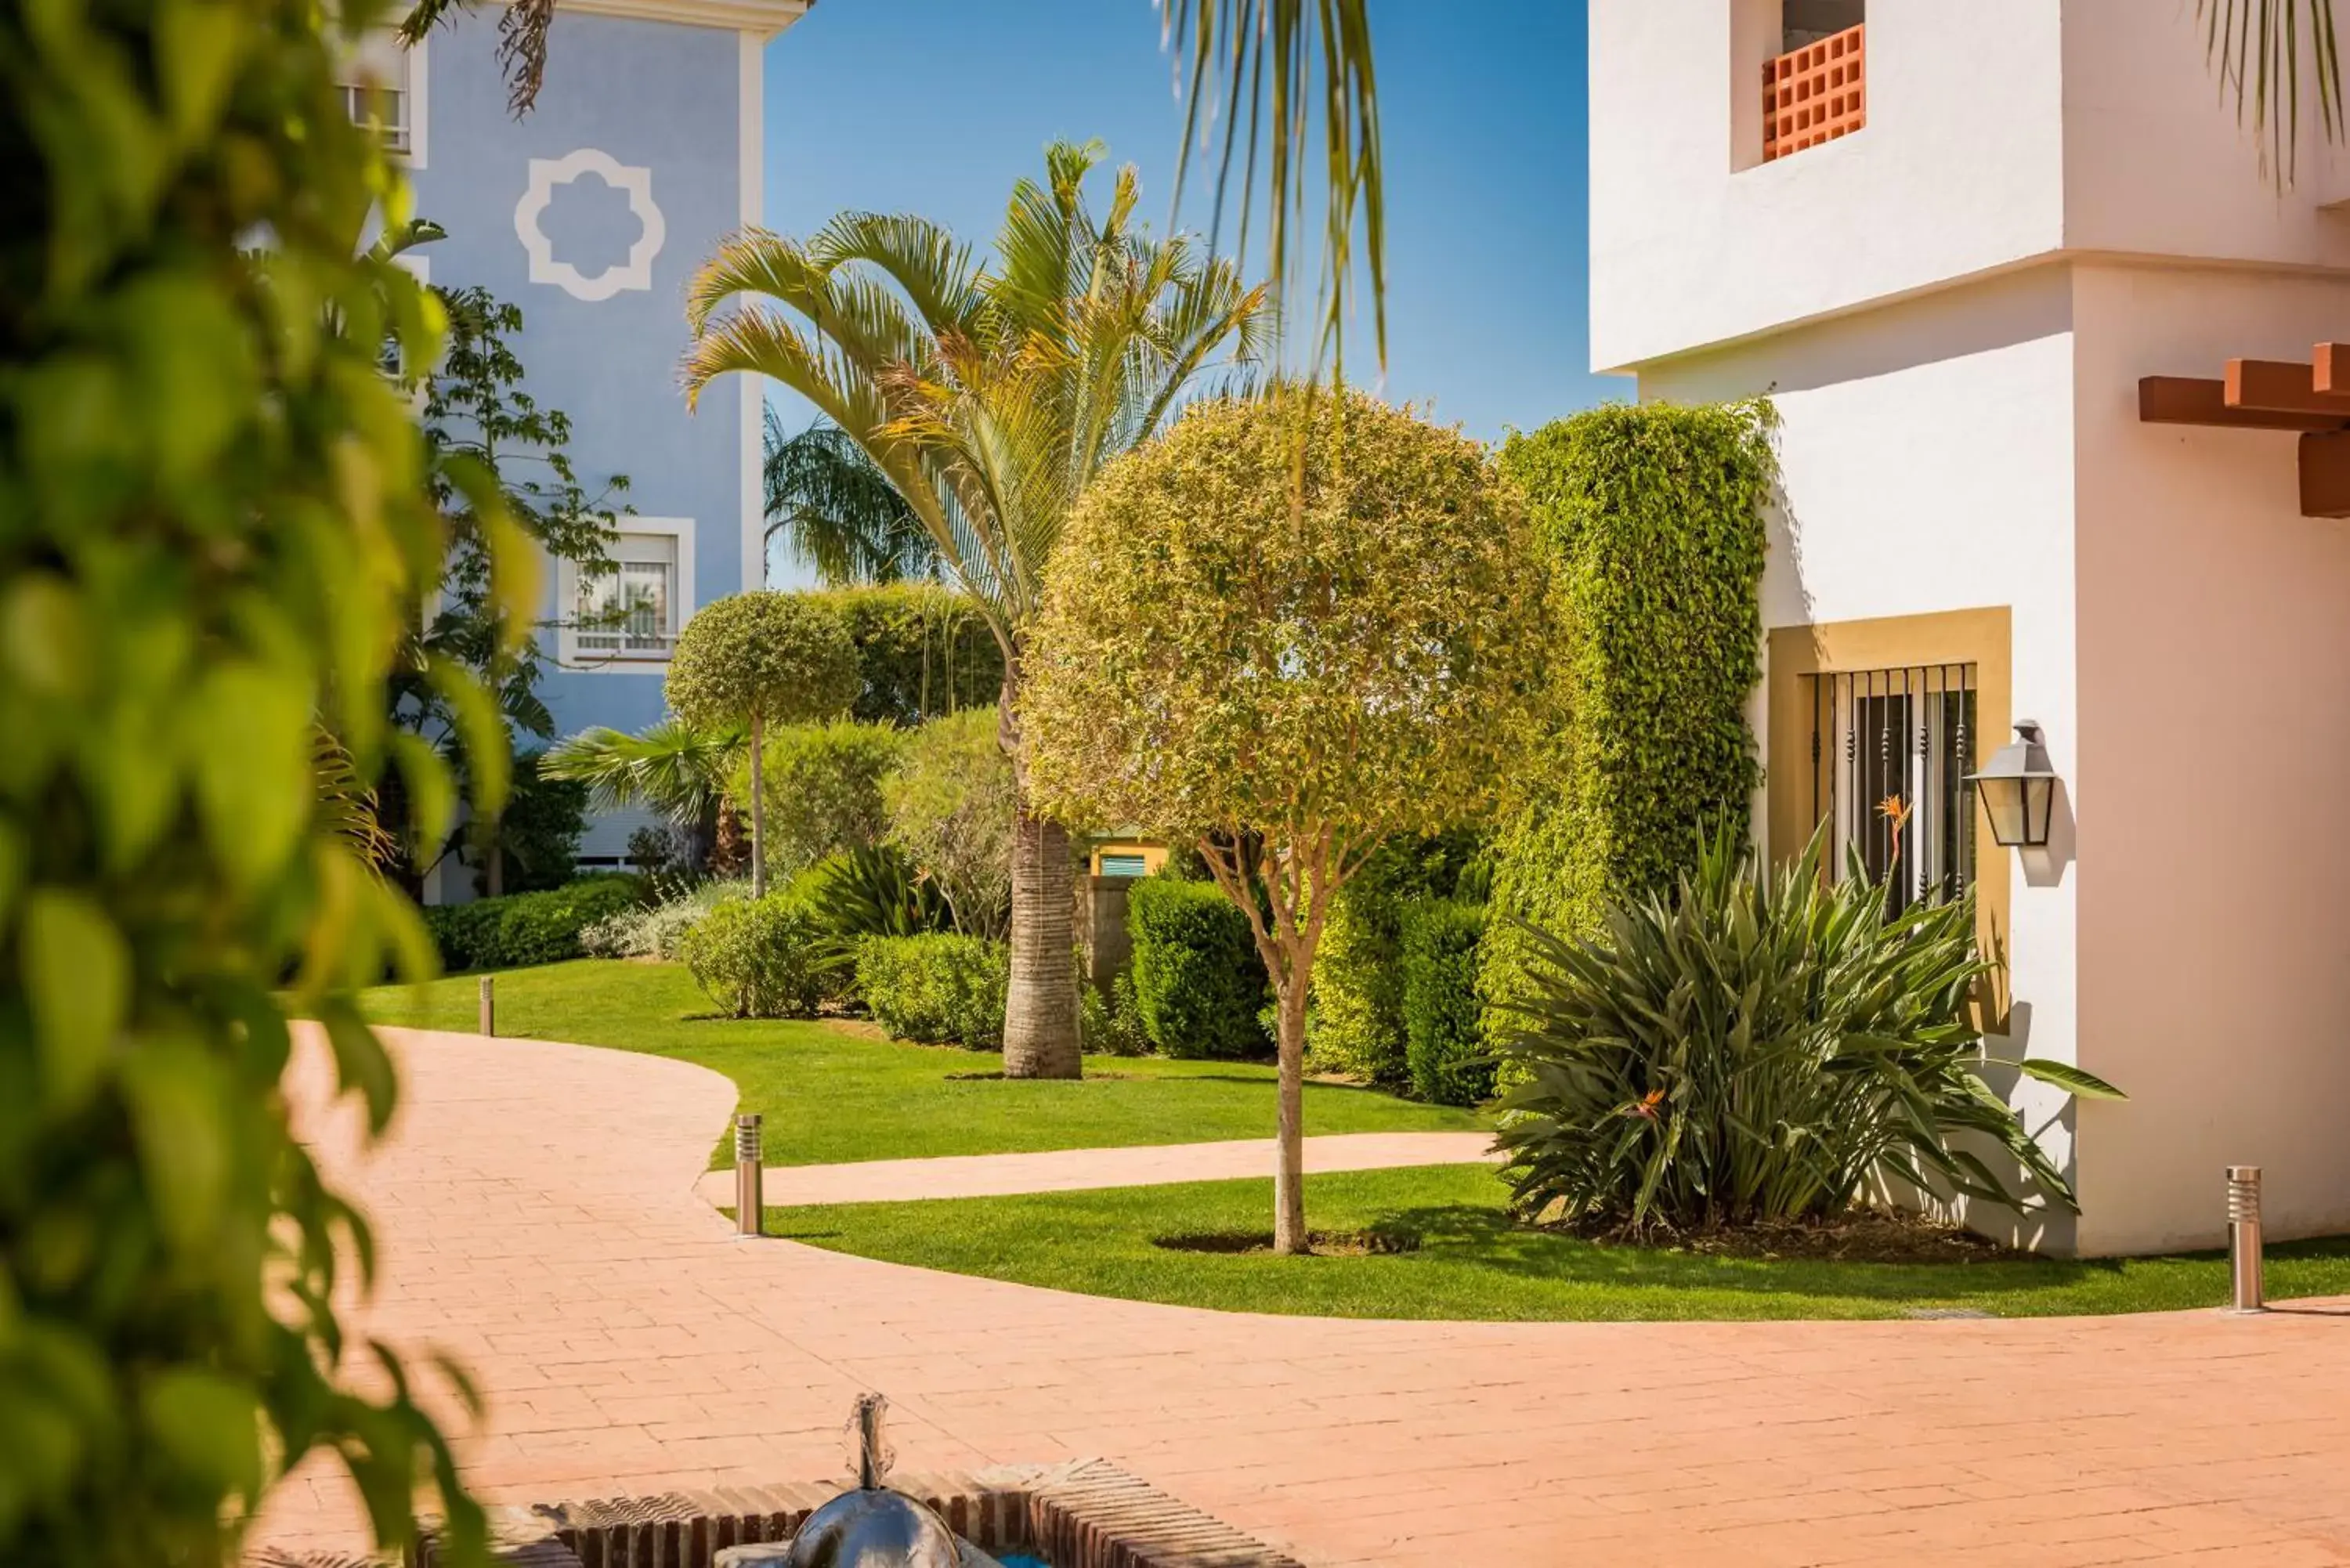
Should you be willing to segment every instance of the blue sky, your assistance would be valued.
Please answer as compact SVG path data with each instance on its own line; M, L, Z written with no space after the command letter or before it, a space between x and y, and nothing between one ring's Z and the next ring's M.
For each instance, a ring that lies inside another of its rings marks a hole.
M1630 391L1627 383L1587 373L1585 26L1583 0L1374 0L1372 7L1389 202L1389 353L1384 396L1427 405L1433 417L1487 440ZM844 208L920 212L979 244L993 234L1014 179L1037 171L1048 139L1103 139L1114 161L1140 166L1147 214L1163 223L1180 130L1180 111L1150 0L825 0L768 48L765 208L770 227L803 234ZM1349 337L1350 375L1369 373L1367 311ZM806 405L776 398L788 426L806 420ZM1193 227L1206 224L1203 201L1184 214Z

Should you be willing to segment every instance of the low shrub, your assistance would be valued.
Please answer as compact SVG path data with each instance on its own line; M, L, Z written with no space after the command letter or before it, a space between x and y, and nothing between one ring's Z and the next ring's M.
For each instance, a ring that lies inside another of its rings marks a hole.
M1213 885L1154 876L1135 881L1128 892L1128 923L1132 943L1132 982L1139 1017L1154 1047L1176 1057L1242 1056L1263 1051L1269 1039L1260 1016L1270 998L1263 963L1255 949L1247 917Z
M445 971L506 968L553 962L584 956L583 933L592 927L640 906L645 893L642 879L630 875L610 874L585 877L556 889L428 908L422 912Z
M1834 886L1821 876L1822 844L1766 876L1727 830L1711 836L1673 894L1621 901L1607 911L1604 935L1569 943L1541 930L1525 931L1534 961L1523 991L1496 999L1508 1025L1501 1051L1527 1075L1502 1099L1515 1201L1523 1210L1636 1233L1655 1227L1684 1231L1836 1217L1895 1181L1944 1200L1962 1196L2021 1209L2022 1202L1972 1147L1997 1149L2051 1201L2076 1209L2069 1184L1984 1075L1990 1064L1974 1017L1974 988L1988 968L1977 955L1973 900L1919 903L1887 919L1883 894L1856 864ZM2113 1088L2070 1064L2026 1059L2022 1073L2077 1095L2116 1098Z
M1086 1054L1134 1057L1149 1054L1152 1043L1141 1021L1130 971L1120 971L1115 977L1107 997L1093 984L1080 982L1080 1046Z
M658 902L627 909L581 929L580 945L587 956L615 958L652 958L675 961L684 935L720 902L748 897L748 882L742 880L713 880L687 885L670 885Z
M881 840L889 822L882 794L882 781L897 767L905 745L905 733L884 725L842 720L831 722L786 725L768 731L763 773L764 795L764 851L770 880L786 881L832 855ZM733 795L747 805L749 796L747 753L733 778Z
M801 901L782 893L760 898L737 898L716 904L686 931L678 945L680 956L707 996L736 1018L812 1017L826 996L837 962L828 952L820 925Z
M875 1018L892 1038L929 1044L958 1044L973 1050L1000 1048L1003 1038L1009 971L1009 949L1006 943L955 934L931 933L914 936L866 938L856 949L856 987Z
M1409 1076L1414 1095L1431 1103L1473 1106L1492 1094L1495 1068L1482 1028L1482 1006L1477 989L1480 945L1485 928L1485 909L1477 904L1449 899L1422 899L1403 905L1400 919L1401 1010L1404 1017Z
M951 929L953 914L936 882L920 873L903 851L891 844L858 846L819 861L794 885L804 893L813 913L830 934L848 945L871 936L910 936Z

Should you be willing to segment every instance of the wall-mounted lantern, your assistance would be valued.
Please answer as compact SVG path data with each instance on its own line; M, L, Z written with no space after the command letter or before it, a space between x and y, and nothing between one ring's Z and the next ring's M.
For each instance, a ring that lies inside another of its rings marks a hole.
M1991 822L1994 840L2003 847L2044 846L2049 839L2057 776L2043 742L2042 728L2033 721L2024 720L2013 725L2018 740L2000 749L1981 770L1966 777L1976 786Z

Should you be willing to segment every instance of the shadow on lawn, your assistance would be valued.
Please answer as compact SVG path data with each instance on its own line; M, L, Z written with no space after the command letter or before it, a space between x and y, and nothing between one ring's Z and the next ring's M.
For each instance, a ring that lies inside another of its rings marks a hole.
M1460 1266L1488 1268L1525 1278L1621 1288L1700 1289L1766 1294L1836 1295L1895 1302L2062 1289L2120 1271L2115 1261L2012 1258L1961 1263L1869 1262L1805 1258L1768 1259L1718 1256L1626 1243L1603 1243L1516 1223L1503 1210L1462 1204L1402 1210L1381 1217L1378 1226L1416 1231L1422 1240L1421 1255Z
M1842 1295L1889 1302L1941 1300L2059 1290L2120 1277L2134 1260L2007 1257L1964 1262L1884 1262L1803 1258L1764 1259L1718 1256L1630 1244L1597 1242L1518 1224L1501 1209L1456 1204L1400 1210L1380 1216L1375 1226L1419 1233L1422 1256L1461 1266L1488 1268L1526 1278L1627 1288L1707 1289L1767 1294ZM2350 1235L2274 1244L2266 1251L2272 1294L2291 1292L2293 1264L2350 1262ZM2159 1262L2223 1264L2224 1251L2165 1255Z

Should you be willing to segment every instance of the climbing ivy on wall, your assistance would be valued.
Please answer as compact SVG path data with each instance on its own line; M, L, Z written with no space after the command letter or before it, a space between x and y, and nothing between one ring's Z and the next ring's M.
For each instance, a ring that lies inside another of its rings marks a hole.
M1744 707L1761 675L1759 589L1765 552L1763 507L1776 483L1773 407L1762 400L1718 406L1604 406L1508 440L1502 467L1528 494L1549 579L1550 613L1558 631L1551 675L1553 715L1528 799L1499 839L1480 985L1490 1002L1518 995L1529 945L1504 915L1571 937L1592 933L1611 899L1666 888L1696 854L1700 824L1726 812L1742 821L1758 776Z

